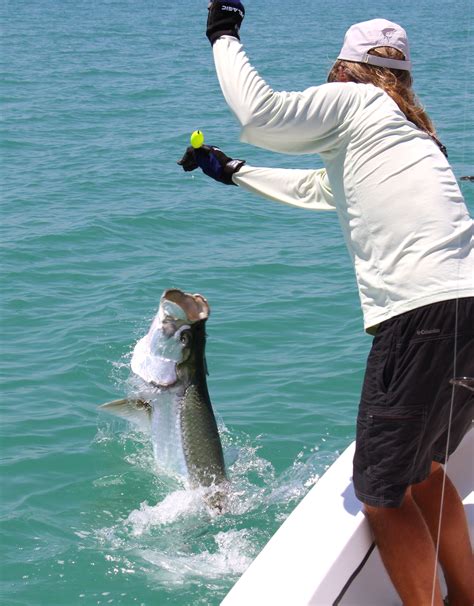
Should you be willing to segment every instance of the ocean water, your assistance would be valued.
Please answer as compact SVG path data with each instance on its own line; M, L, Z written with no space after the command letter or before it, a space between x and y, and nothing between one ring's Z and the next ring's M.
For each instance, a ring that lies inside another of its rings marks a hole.
M318 158L279 156L238 143L238 127L220 94L204 29L207 2L26 0L3 0L1 7L2 38L1 265L2 374L1 379L1 603L7 605L216 605L299 501L352 439L361 381L370 339L363 332L354 276L335 216L285 207L215 183L198 173L184 174L176 164L196 127L204 131L207 141L255 165L295 167L321 166ZM382 15L403 23L411 37L416 88L449 151L455 175L473 174L473 1L336 1L323 5L311 1L249 0L242 35L252 61L275 89L297 90L323 81L350 23ZM155 470L148 440L125 422L97 411L98 404L125 395L132 346L147 330L164 289L171 287L204 294L211 304L208 334L209 389L219 423L232 486L232 507L227 515L212 517L203 506L199 493L189 491ZM474 183L460 183L472 212L474 204Z

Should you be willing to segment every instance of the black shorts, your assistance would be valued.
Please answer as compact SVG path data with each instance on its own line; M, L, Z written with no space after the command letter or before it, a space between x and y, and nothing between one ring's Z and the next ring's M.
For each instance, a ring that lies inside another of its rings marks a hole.
M400 315L380 324L368 358L357 422L356 451L354 457L353 480L357 497L365 504L382 507L399 507L408 486L423 481L429 474L432 461L444 462L446 455L454 451L471 425L474 406L474 393L465 387L451 385L450 380L454 377L474 377L474 297L431 304ZM451 430L449 436L447 431L452 402Z

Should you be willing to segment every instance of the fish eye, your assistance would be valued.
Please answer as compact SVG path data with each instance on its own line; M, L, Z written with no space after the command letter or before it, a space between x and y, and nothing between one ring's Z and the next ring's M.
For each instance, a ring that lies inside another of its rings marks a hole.
M189 331L183 331L180 336L180 342L185 346L189 345L191 342L191 332Z

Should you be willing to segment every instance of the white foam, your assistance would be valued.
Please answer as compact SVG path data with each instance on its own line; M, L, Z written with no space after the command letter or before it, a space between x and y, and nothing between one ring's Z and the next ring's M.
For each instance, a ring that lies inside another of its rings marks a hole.
M131 534L134 536L140 536L149 531L150 527L174 523L180 519L194 514L205 513L206 509L205 503L203 498L204 489L198 489L194 490L178 490L166 496L164 500L152 507L146 502L141 503L140 508L135 510L130 513L127 519L127 523L131 525Z
M219 532L213 537L216 548L215 552L206 550L197 554L171 554L148 549L138 552L141 557L156 567L156 575L159 580L179 584L194 577L202 579L216 579L230 575L238 575L243 573L250 564L255 555L255 549L248 530L242 530L233 530Z

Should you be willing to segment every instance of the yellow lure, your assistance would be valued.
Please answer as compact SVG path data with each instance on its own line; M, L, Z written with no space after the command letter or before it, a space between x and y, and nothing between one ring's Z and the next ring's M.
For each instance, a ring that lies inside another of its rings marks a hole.
M191 134L190 139L190 143L193 148L196 149L200 148L204 143L204 137L203 133L199 130L196 130Z

